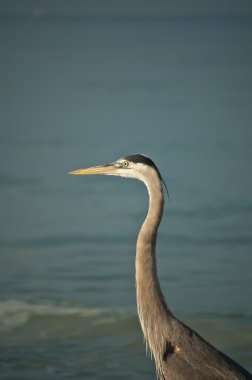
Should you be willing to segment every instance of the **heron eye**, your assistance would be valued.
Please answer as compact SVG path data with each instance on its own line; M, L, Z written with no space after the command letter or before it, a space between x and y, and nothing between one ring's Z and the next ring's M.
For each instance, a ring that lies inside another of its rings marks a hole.
M129 162L128 161L124 161L123 164L123 165L125 168L129 166Z

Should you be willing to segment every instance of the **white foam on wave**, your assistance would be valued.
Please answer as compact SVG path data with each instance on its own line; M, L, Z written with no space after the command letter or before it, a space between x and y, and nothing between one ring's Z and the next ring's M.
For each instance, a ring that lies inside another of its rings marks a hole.
M6 332L10 331L27 323L29 319L35 316L52 316L59 317L74 316L84 318L99 316L106 314L104 310L96 308L74 307L63 304L41 303L41 304L23 301L21 300L5 300L0 302L0 332Z

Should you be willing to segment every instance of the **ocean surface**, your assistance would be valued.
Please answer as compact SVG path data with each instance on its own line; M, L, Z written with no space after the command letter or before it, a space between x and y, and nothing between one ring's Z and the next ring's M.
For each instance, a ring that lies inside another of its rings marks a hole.
M165 212L158 236L157 257L159 279L169 307L184 322L188 324L221 350L252 371L252 148L252 3L229 1L156 2L152 1L76 1L22 1L0 2L0 237L0 378L8 380L31 379L85 379L89 380L134 379L156 379L155 366L146 353L136 311L134 275L135 241L148 206L147 192L141 182L104 176L78 177L66 175L69 171L91 165L106 163L128 154L139 152L150 156L158 167L169 189L171 202L166 198Z

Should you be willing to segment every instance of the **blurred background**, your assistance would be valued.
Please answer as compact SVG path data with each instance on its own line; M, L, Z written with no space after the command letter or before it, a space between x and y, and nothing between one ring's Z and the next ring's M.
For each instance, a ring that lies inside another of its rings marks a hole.
M128 154L139 152L150 156L158 166L169 188L171 203L167 201L157 247L158 271L162 288L170 307L178 317L251 371L252 367L252 307L251 298L252 210L251 129L252 105L252 1L175 1L126 0L44 1L40 0L2 1L0 5L0 195L1 202L0 223L0 379L156 379L154 363L145 357L145 349L136 313L134 275L135 241L148 205L147 193L142 183L109 177L71 177L66 172L82 167L109 162Z

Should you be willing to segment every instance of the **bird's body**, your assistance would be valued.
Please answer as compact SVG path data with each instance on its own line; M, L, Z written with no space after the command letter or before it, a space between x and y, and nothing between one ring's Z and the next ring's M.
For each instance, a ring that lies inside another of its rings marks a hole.
M177 319L171 312L167 306L162 293L157 276L155 251L158 228L162 217L164 201L162 182L162 178L155 164L147 157L138 154L124 157L114 163L75 171L70 174L106 174L138 179L144 182L148 190L149 196L149 207L147 215L138 236L136 250L136 291L138 315L147 345L155 360L158 377L162 380L252 380L251 374L230 358L216 349L190 328Z

